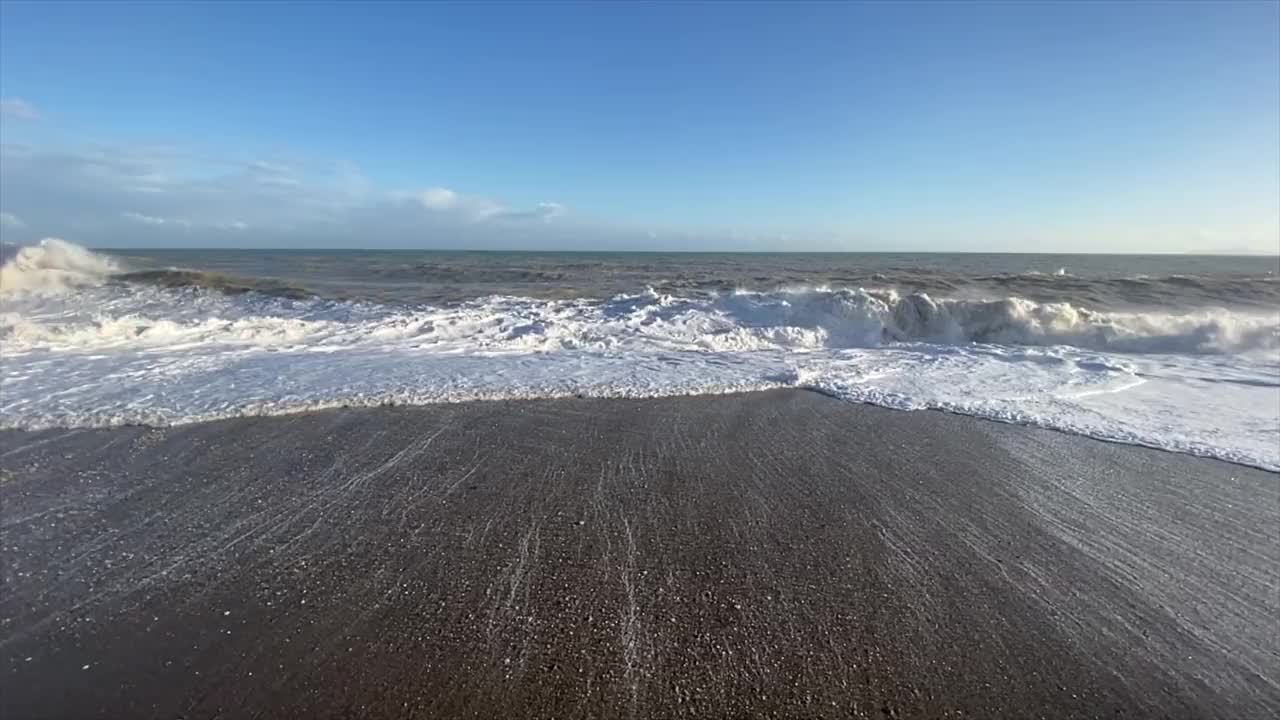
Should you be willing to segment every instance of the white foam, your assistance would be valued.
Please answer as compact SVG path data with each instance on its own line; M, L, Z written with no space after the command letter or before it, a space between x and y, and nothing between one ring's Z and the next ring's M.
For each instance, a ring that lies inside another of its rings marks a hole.
M0 427L96 426L129 423L166 424L336 406L580 395L626 397L711 393L778 387L807 387L846 399L905 409L934 408L1226 459L1280 470L1280 316L1206 309L1190 313L1098 313L1064 304L1039 304L1017 298L982 301L942 300L887 291L805 289L768 293L743 292L699 299L647 293L599 301L490 297L451 307L401 307L315 300L300 301L202 291L85 283L74 293L16 293L0 298ZM104 265L49 242L40 257L62 257L58 262L24 260L23 274L83 266L85 276L102 277Z
M1100 439L1159 448L1280 470L1280 380L1275 363L1236 359L1225 368L1215 356L1169 356L1159 359L1090 355L1066 347L1024 350L996 347L941 348L924 347L857 351L811 369L799 384L840 398L908 410L937 409L1001 421L1050 428Z
M63 292L73 288L101 284L111 273L119 271L118 265L109 257L94 253L72 243L56 238L44 238L38 245L19 248L14 257L0 266L0 293L52 293Z
M992 300L935 300L924 294L901 295L891 290L794 290L769 293L741 292L708 299L688 299L650 293L616 297L609 301L548 301L511 297L491 297L448 308L400 308L377 305L224 297L204 292L109 288L62 298L38 298L0 316L0 333L11 352L200 344L362 346L410 342L418 349L549 351L566 349L677 348L730 352L775 349L792 351L879 346L897 341L960 345L974 342L1022 346L1069 346L1082 349L1131 353L1223 354L1280 352L1280 313L1244 313L1210 309L1184 314L1094 312L1067 304L1041 304L1019 298Z

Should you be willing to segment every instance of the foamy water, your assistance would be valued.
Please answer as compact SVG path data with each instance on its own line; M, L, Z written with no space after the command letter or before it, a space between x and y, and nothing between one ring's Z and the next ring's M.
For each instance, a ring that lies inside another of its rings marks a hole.
M810 388L840 398L909 410L932 408L1208 456L1280 470L1280 313L1254 308L1191 307L1172 310L1097 311L1071 301L1039 302L1020 297L948 298L891 288L799 287L754 291L671 293L647 289L601 298L556 299L493 294L445 304L363 301L198 287L164 287L129 280L125 263L64 242L48 241L40 248L26 248L0 270L0 341L3 347L0 428L166 424L336 406L573 396L634 397L713 393L780 387Z

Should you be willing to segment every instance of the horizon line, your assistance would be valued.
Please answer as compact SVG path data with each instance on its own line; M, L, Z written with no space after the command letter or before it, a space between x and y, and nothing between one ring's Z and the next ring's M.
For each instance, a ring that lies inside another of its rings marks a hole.
M519 248L436 248L414 247L309 247L277 246L272 247L228 246L194 246L188 247L166 246L91 246L84 246L95 251L249 251L350 252L422 252L467 253L650 254L671 254L692 255L701 254L742 255L895 255L1049 255L1087 257L1107 256L1218 257L1247 257L1280 258L1280 251L1230 252L1198 251L1137 252L1129 251L1103 252L1019 251L963 250L709 250L663 249L648 250L626 249L594 250L541 248L537 249Z

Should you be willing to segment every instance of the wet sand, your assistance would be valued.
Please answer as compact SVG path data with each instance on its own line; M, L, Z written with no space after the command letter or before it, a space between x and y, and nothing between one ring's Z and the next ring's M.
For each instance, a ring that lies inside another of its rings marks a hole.
M905 413L846 403L798 390L727 396L644 400L562 400L333 411L177 427L0 433L4 584L0 605L0 706L6 718L475 717L1008 717L1265 718L1280 709L1280 476L1234 465L934 412Z

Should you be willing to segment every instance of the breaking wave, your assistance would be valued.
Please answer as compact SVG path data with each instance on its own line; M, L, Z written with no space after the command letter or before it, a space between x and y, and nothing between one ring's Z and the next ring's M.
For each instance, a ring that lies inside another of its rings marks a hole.
M719 302L729 316L741 320L746 326L811 327L819 333L826 347L874 347L888 342L977 343L1042 346L1067 345L1079 348L1131 353L1228 353L1280 349L1280 314L1244 313L1213 309L1180 314L1145 312L1097 312L1064 303L1040 303L1016 297L988 300L935 299L924 293L901 295L894 291L836 290L821 289L770 294L744 293Z
M134 270L61 240L19 250L0 270L4 295L0 300L2 427L90 426L129 423L165 424L336 406L580 395L630 397L699 394L779 387L806 387L847 399L905 409L935 408L1280 469L1280 311L1203 308L1181 312L1092 310L1069 302L1041 302L1017 296L983 299L944 297L885 289L794 288L786 290L670 293L652 289L603 299L550 299L496 295L447 304L359 302L318 297L288 283L185 270Z
M50 320L7 311L0 319L0 335L10 353L37 349L118 347L121 343L153 347L171 342L276 346L292 343L326 347L380 346L389 343L413 343L418 350L534 351L632 348L705 350L718 352L871 348L892 344L922 342L951 345L1069 346L1086 350L1149 354L1226 354L1280 350L1280 315L1207 310L1184 314L1094 312L1064 303L1042 304L1018 298L982 301L935 299L927 295L865 290L797 290L768 293L741 292L712 298L690 299L651 292L598 301L490 297L447 307L400 307L327 301L307 302L255 295L240 303L234 296L250 289L215 283L178 285L184 289L213 288L233 294L224 298L138 293L136 304L115 296Z
M353 346L410 341L422 351L444 344L455 350L535 350L651 348L733 351L863 348L914 342L954 345L976 343L1021 346L1065 346L1107 352L1219 354L1280 350L1280 311L1244 311L1209 308L1183 312L1099 312L1064 302L1039 302L1015 296L990 299L935 298L926 293L878 289L796 288L766 292L748 291L678 295L651 290L600 300L560 300L491 296L446 306L362 303L320 300L305 288L269 278L239 278L212 272L175 269L130 271L115 260L53 237L35 246L22 248L0 268L0 285L10 297L0 324L0 335L10 352L56 347L88 349L131 342L150 346L171 342L278 346L282 343ZM79 291L82 297L64 297L70 291Z
M125 272L113 275L112 280L175 289L190 288L211 290L231 295L237 295L252 292L270 296L294 299L303 299L313 297L313 293L301 287L271 278L244 278L213 272L173 269Z
M12 257L0 265L0 292L9 293L29 292L34 293L56 293L76 288L101 284L112 274L119 271L120 267L116 261L106 256L95 253L75 244L56 238L45 238L38 245L18 248Z
M58 238L44 238L37 245L17 248L0 266L0 293L11 295L51 295L112 283L149 285L166 288L191 288L212 290L231 295L253 292L271 296L298 299L313 297L312 293L306 289L271 278L244 278L213 272L179 269L129 270L115 259Z

